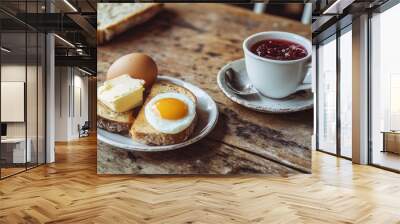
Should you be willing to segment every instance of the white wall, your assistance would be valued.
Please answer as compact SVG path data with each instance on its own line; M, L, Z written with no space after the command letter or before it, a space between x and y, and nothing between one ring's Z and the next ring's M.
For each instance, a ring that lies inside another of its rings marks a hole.
M27 108L28 138L30 133L35 133L36 138L36 122L37 118L36 109L37 104L36 91L36 79L30 78L30 74L36 74L36 66L29 66L25 67L25 65L11 64L6 64L1 66L1 75L2 73L1 81L11 81L26 82L25 78L26 72L26 68L29 75L28 76L27 100ZM25 122L7 122L7 137L25 137ZM7 108L2 108L2 110L7 110Z
M66 67L56 67L55 70L55 111L55 141L68 141L68 116L69 116L68 112L69 104L68 106L69 95L68 97L69 80L68 73L69 69Z
M11 64L7 65L2 65L1 68L1 80L4 81L18 81L25 82L25 65ZM25 137L25 123L23 122L10 122L12 123L7 123L7 137ZM1 108L2 110L7 108Z
M76 139L79 137L78 129L78 125L83 125L88 119L88 78L84 76L79 70L69 67L56 67L55 78L55 123L56 127L55 136L55 141L68 141Z
M77 138L79 133L77 128L78 124L82 126L86 120L87 122L88 120L88 78L80 75L83 73L79 73L77 76L76 73L77 69L76 71L75 69L74 81L73 86L74 84L74 90L73 94L76 94L73 97L75 102L74 103L73 113L72 125L71 123L72 130L72 134L73 138Z

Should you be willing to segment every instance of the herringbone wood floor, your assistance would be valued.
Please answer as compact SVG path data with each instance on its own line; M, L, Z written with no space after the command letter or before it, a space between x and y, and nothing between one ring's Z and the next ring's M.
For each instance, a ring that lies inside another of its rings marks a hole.
M258 176L248 177L164 177L96 176L96 141L94 137L67 144L57 144L56 164L43 166L4 180L0 182L0 223L174 223L343 223L400 223L400 175L375 168L366 166L353 165L348 161L317 152L313 153L313 175L298 175L287 178Z

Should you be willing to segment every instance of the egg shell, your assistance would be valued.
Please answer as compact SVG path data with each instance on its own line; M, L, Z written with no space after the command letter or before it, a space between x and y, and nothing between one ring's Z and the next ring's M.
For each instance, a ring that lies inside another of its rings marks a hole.
M158 71L157 66L154 60L149 56L145 54L141 53L130 53L132 54L125 55L116 60L109 68L107 74L107 79L109 80L121 75L126 74L130 75L132 78L141 79L145 81L145 88L150 88L155 81L157 77Z

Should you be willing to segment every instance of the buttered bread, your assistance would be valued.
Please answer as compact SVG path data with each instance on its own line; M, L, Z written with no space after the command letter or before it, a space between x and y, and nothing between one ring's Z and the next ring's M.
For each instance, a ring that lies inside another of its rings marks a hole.
M197 100L194 94L187 89L167 81L158 81L153 86L146 100L134 122L130 131L133 140L149 145L168 145L180 143L188 139L193 132L197 122L196 106Z

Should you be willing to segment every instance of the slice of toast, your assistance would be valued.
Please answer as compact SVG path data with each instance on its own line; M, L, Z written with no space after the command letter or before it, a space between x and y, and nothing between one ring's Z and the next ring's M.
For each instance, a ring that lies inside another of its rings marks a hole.
M190 126L178 133L174 134L170 134L162 133L154 129L147 121L145 117L145 108L147 104L152 98L161 93L172 92L180 93L187 96L196 104L197 100L194 94L186 88L179 86L167 81L157 81L153 86L147 98L131 128L130 133L133 139L138 142L149 145L168 145L175 144L183 142L188 139L194 130L197 122L197 113L194 119Z
M131 127L135 119L134 118L134 110L132 110L125 112L119 113L121 112L115 112L110 109L105 105L99 101L97 101L97 127L100 128L104 129L111 132L123 134L128 134Z
M162 7L162 3L98 3L97 8L98 13L97 16L97 42L99 45L111 40L114 37L124 32L130 28L134 26L145 22L151 18L160 11Z

